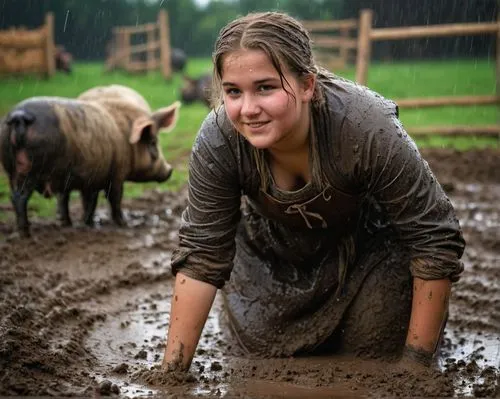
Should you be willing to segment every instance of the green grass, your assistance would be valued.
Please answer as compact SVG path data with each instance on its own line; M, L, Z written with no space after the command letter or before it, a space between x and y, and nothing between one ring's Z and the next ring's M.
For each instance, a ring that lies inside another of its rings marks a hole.
M393 99L420 97L491 94L495 94L495 65L493 60L457 60L446 62L420 62L389 64L384 63L372 64L369 71L368 86L386 97ZM176 73L169 82L165 80L158 71L144 75L132 75L119 71L105 72L102 64L92 63L76 63L73 75L58 74L47 80L31 77L14 77L0 79L0 116L6 114L10 108L18 102L29 97L42 95L74 97L91 87L115 83L130 86L142 94L155 109L170 104L178 99L182 78ZM130 197L138 196L145 190L153 189L174 191L185 185L187 177L186 159L197 131L207 112L206 108L200 104L181 107L179 120L175 130L161 136L161 144L166 158L177 166L171 180L163 184L153 183L140 184L128 182L125 187L125 196ZM415 110L402 109L400 115L404 125L408 128L419 126L464 124L462 125L494 124L498 122L499 111L497 106L473 106L469 107L446 107ZM418 146L452 147L462 150L481 147L499 147L499 142L496 138L473 137L449 138L438 136L416 139ZM44 216L54 217L55 211L55 202L35 194L29 204L31 212ZM209 59L195 59L189 61L186 73L191 76L197 76L210 71L211 65ZM7 181L4 175L0 173L0 219L5 218L1 211L9 201L9 190ZM352 68L337 74L353 80L355 72Z

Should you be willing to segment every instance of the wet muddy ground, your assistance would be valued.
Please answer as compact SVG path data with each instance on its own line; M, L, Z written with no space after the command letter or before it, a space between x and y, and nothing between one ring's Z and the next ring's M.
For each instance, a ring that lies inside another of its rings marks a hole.
M486 150L463 153L441 150L426 150L425 155L456 207L468 245L464 257L465 271L461 280L454 286L450 318L436 369L417 372L394 365L328 356L279 359L256 359L243 356L220 325L221 307L219 297L212 309L189 375L167 375L159 370L168 322L172 280L169 265L171 251L176 242L180 213L185 203L185 193L151 192L139 199L124 201L129 227L118 229L110 222L107 208L99 209L99 226L92 230L79 225L69 228L60 228L55 221L32 219L33 235L31 239L18 238L11 222L0 223L0 395L38 395L77 396L116 395L135 397L161 394L173 398L203 396L253 398L297 398L361 396L453 396L500 397L500 151ZM76 215L80 210L75 202L73 211Z

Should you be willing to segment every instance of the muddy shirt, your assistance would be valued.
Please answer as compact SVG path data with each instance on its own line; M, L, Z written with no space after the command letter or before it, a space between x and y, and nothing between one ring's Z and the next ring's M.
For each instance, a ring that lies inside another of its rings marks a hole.
M411 270L413 276L425 279L449 278L455 282L463 269L460 259L465 245L457 218L450 202L412 140L405 132L399 120L396 105L368 89L349 81L331 76L319 80L326 95L326 104L312 110L313 120L320 121L312 131L320 138L312 141L312 158L318 162L325 179L324 186L316 188L309 185L297 192L282 192L272 185L263 189L255 163L255 151L247 141L235 131L222 109L217 113L211 112L203 123L193 146L190 163L189 186L189 204L183 213L179 236L179 246L172 255L172 270L175 275L179 270L188 276L221 288L230 277L235 253L235 237L241 216L242 201L264 217L294 229L302 229L305 237L313 230L329 228L336 230L335 239L340 243L347 237L355 237L354 244L360 246L365 232L390 231L408 250L413 260ZM319 202L313 211L306 206L310 202ZM319 248L311 248L315 253ZM293 254L294 248L288 250Z

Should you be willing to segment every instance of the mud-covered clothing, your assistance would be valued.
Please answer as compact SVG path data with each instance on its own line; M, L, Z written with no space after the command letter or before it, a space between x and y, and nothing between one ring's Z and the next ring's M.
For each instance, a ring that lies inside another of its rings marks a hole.
M315 348L333 334L342 321L363 283L377 266L391 264L395 275L408 276L394 280L389 269L385 286L379 278L380 293L389 288L402 297L409 298L410 275L424 279L458 278L463 268L460 260L465 244L452 205L398 120L397 106L374 92L348 81L332 77L318 81L326 92L326 104L312 109L312 119L323 122L324 129L312 128L319 140L311 140L310 158L319 162L325 179L321 187L310 183L296 191L284 191L275 186L268 170L270 186L263 188L255 164L256 151L231 125L222 109L206 117L194 144L190 163L189 203L183 215L179 233L180 243L172 258L172 270L221 288L231 278L225 289L229 318L243 345L252 350L276 354L290 354ZM404 288L390 286L397 281L406 281ZM409 309L401 317L407 325Z

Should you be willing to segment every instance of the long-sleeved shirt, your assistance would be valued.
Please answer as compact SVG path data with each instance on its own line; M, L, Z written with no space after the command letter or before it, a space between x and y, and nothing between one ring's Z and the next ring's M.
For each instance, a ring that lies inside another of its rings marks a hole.
M455 282L464 268L460 260L465 244L460 227L451 203L412 140L405 131L399 119L397 106L369 89L349 81L331 76L319 80L326 97L324 105L311 107L314 126L311 155L319 166L324 179L322 187L308 186L298 192L284 193L272 186L262 189L260 177L255 165L255 150L234 128L227 118L223 108L209 114L201 127L192 149L189 178L189 204L183 213L179 236L179 246L172 256L172 270L174 274L180 271L189 276L221 288L230 277L235 253L235 237L241 216L241 198L245 197L255 210L278 225L318 236L322 228L327 235L334 231L337 242L348 236L354 237L354 244L361 248L363 234L368 231L372 234L390 229L394 237L403 244L416 262L412 262L411 271L413 276L425 279L449 278ZM322 198L320 209L308 209L308 204L318 197ZM304 246L296 250L304 252Z

